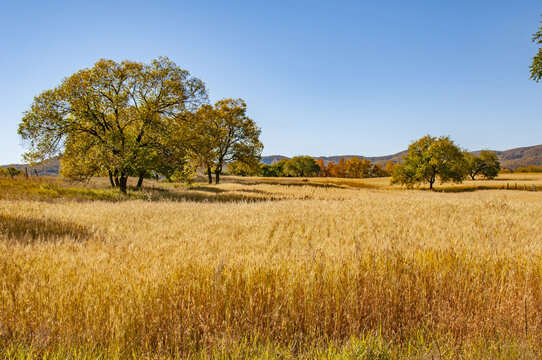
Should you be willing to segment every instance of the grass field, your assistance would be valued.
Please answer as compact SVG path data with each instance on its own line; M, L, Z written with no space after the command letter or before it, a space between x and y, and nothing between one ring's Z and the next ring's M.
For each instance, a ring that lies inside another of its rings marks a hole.
M347 359L539 359L542 355L542 192L524 191L524 187L542 186L542 175L507 174L494 181L480 181L436 187L440 191L406 190L389 185L389 179L286 179L226 178L225 184L185 186L148 182L144 190L123 196L107 188L103 178L84 185L59 179L0 179L0 357L10 359L172 358Z

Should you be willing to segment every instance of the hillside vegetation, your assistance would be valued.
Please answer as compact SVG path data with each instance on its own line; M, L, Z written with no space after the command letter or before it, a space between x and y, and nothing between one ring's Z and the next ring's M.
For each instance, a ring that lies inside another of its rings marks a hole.
M501 163L501 167L513 170L519 167L536 166L542 166L542 145L531 146L511 149L502 151L494 150L497 154ZM347 159L354 157L364 158L371 161L376 164L379 164L383 166L389 161L400 162L407 151L403 151L398 153L384 156L373 156L351 155L325 156L316 157L318 159L322 159L326 165L330 162L338 163L341 158ZM266 164L271 164L287 157L286 157L280 155L262 156L262 162ZM473 151L472 154L477 154L481 151Z
M140 192L108 193L106 178L86 185L54 179L3 179L0 188L0 357L13 359L32 358L156 358L275 358L450 359L541 358L540 338L542 334L542 277L541 264L542 192L502 190L508 181L542 184L542 176L529 174L496 180L469 182L439 188L450 193L398 189L379 179L260 179L230 178L222 185L181 186L152 182ZM475 183L501 186L501 190L469 191Z

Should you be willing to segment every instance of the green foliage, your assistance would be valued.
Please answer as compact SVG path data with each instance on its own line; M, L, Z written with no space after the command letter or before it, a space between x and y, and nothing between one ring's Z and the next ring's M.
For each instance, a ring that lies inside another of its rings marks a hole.
M307 156L296 156L285 162L283 171L285 175L296 177L306 177L315 176L320 172L320 168L314 158Z
M90 69L83 69L63 80L61 84L36 96L30 110L26 111L18 131L21 136L29 145L29 150L23 157L31 163L52 157L64 151L62 158L63 175L76 178L90 177L107 173L113 178L121 177L115 183L125 193L127 176L139 175L152 170L158 170L158 165L167 163L156 158L163 153L165 134L173 132L175 124L184 123L184 116L206 100L205 84L166 58L160 58L145 64L126 60L120 63L104 59L100 60ZM176 163L169 158L168 165L174 168Z
M22 171L21 171L14 167L11 166L6 169L5 168L5 173L13 178L14 177L22 174Z
M494 179L498 174L500 170L500 163L498 157L494 152L487 150L483 150L477 157L471 154L466 152L464 155L466 160L467 167L467 171L472 180L475 180L475 177L479 174L483 176L487 179Z
M482 167L481 173L485 178L490 179L494 179L498 174L501 168L499 160L497 154L488 150L484 150L479 154L483 164L483 169Z
M442 182L462 182L467 173L467 166L464 154L454 143L449 137L442 136L438 138L427 135L411 143L408 149L408 153L403 157L404 162L395 166L392 178L392 183L397 183L408 187L412 187L421 183L429 183L431 190L437 178Z
M531 77L534 81L539 82L542 77L542 46L538 50L537 54L533 57L531 67L530 65ZM542 25L537 32L533 34L532 41L538 45L542 45Z
M261 164L260 167L260 175L264 177L281 177L286 176L284 172L284 167L288 159L283 158L279 161L271 165Z

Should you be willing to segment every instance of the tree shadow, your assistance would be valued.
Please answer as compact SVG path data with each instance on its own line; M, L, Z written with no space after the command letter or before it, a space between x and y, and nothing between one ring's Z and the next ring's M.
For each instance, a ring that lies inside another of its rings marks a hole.
M187 189L190 191L200 191L212 193L223 193L228 191L215 187L199 185L197 186L192 186Z
M87 240L92 234L86 227L76 224L68 222L62 222L57 220L47 219L28 218L9 215L4 215L0 214L0 239L3 238L20 243L31 243L37 241L56 241L61 239L67 237L76 241L80 241Z
M181 190L174 188L169 189L161 187L149 188L145 189L147 192L147 199L151 201L183 201L194 202L217 203L240 202L262 202L283 200L282 197L271 196L265 191L246 189L237 189L233 190L217 189L213 187L200 186L196 186ZM245 194L237 194L240 192Z
M305 186L319 188L342 188L349 185L344 183L344 186L331 183L317 183L311 182L306 179L304 180L279 180L275 181L263 180L262 181L256 180L245 180L229 181L233 183L238 183L244 185L271 185L290 186L294 186L301 187Z
M475 186L468 186L446 187L441 188L437 187L432 189L426 188L419 188L415 190L430 192L445 193L458 193L471 192L475 192L479 190L483 191L484 190L497 190L502 189L502 187L492 186L479 185ZM511 190L513 189L508 189Z

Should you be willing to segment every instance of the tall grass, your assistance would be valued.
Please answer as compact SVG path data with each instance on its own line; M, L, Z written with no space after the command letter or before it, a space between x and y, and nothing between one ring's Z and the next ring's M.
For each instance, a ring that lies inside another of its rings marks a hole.
M171 194L159 201L126 199L122 201L70 201L0 200L0 355L6 358L45 357L54 358L120 358L139 357L162 358L345 358L390 359L415 358L539 358L542 354L542 259L542 193L489 191L464 193L437 193L268 184L225 184L188 189L164 187ZM203 198L187 199L189 193L202 194Z

